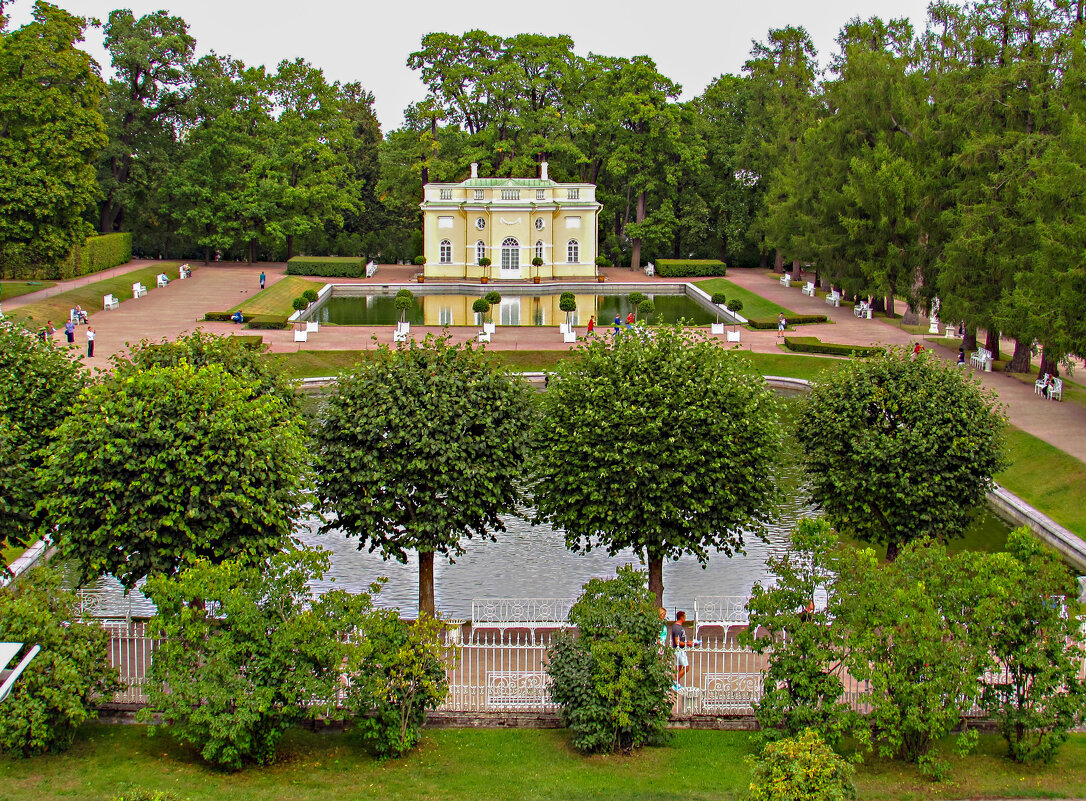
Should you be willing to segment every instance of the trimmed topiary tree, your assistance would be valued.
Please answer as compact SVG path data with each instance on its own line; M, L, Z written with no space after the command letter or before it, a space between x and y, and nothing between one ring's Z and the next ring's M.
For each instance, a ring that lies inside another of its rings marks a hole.
M404 295L397 295L394 301L394 307L399 313L401 323L405 321L407 311L411 309L414 305L414 302L412 298Z
M292 308L297 311L302 311L308 307L309 303L304 297L300 296L293 299L292 304Z
M712 293L711 299L711 303L719 305L724 305L726 302L726 298L725 294L720 292Z
M484 297L487 302L493 307L498 305L501 303L502 297L500 293L496 291L491 291L486 293Z
M490 303L484 298L478 298L473 302L472 307L473 312L480 315L484 315L483 320L485 322L489 321L488 317L490 309Z
M312 289L308 289L303 292L301 297L303 297L307 302L312 303L317 301L319 296L316 290Z
M757 537L772 514L776 493L772 465L778 457L781 434L775 395L762 378L744 362L732 358L703 333L662 325L649 336L634 332L614 342L596 338L557 365L544 395L536 434L537 470L534 494L540 519L565 529L567 546L576 552L602 546L613 554L630 547L648 564L650 589L662 600L664 560L690 553L704 563L712 550L730 554L742 550L745 530Z
M803 408L796 435L804 450L813 500L825 510L828 519L838 530L867 542L887 545L887 557L893 559L902 545L927 536L944 542L962 535L985 498L994 474L1004 466L1003 421L993 393L982 388L970 374L924 352L915 357L904 349L894 349L864 360L850 360L841 371L815 382Z
M359 547L379 550L383 557L405 562L411 549L419 554L419 613L435 615L433 568L435 555L461 555L463 538L494 538L494 532L506 530L500 516L513 513L524 498L524 473L532 414L531 393L522 380L511 377L483 350L428 335L423 342L411 341L395 349L380 347L373 357L340 376L336 394L329 399L316 434L317 491L320 511L330 516L322 531L337 530L360 539Z
M639 315L648 319L655 313L655 306L652 300L646 298L639 303L637 309Z
M614 579L593 579L586 583L582 594L570 610L569 621L578 628L578 637L564 631L556 637L548 651L548 674L552 680L551 697L560 706L563 723L570 729L575 748L590 753L626 752L663 739L671 707L670 687L674 680L672 651L660 647L658 607L652 592L647 589L644 573L623 565Z
M576 311L577 307L576 300L572 293L563 293L559 302L559 309L566 313L567 321L566 319L567 326L572 324L572 313Z
M426 256L421 255L414 257L414 264L417 266L424 266L427 262Z
M738 298L733 298L727 302L726 307L730 310L735 312L739 312L743 309L744 305L742 300Z

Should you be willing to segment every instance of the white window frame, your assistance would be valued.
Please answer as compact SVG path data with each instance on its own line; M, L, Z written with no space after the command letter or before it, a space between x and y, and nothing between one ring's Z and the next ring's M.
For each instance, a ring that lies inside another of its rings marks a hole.
M478 240L476 244L476 264L485 257L485 244L483 240Z
M447 239L442 239L439 244L439 264L452 264L452 245L451 241Z
M540 259L544 259L544 244L542 240L538 240L535 244L535 257Z
M575 239L570 239L567 244L567 263L574 264L579 263L579 242Z
M484 190L480 189L474 189L474 200L478 201L482 201L484 198Z
M546 196L545 195L545 189L536 189L536 200L540 201L545 200Z
M521 265L519 260L520 252L520 248L519 241L514 237L508 237L502 242L501 253L501 269L505 270L520 269ZM512 265L514 256L516 259L516 264L515 269Z
M501 200L507 201L520 200L520 189L501 189Z

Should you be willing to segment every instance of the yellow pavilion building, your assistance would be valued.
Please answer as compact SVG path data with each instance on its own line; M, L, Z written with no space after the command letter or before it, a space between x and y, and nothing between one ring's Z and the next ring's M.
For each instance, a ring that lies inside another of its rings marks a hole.
M539 178L478 178L478 164L471 164L471 177L459 183L429 183L424 186L423 214L425 267L423 276L430 278L513 280L585 277L597 275L595 261L598 250L598 216L602 205L595 201L595 185L583 183L558 183L548 178L548 164L541 162ZM486 257L492 264L485 268L478 264ZM531 263L538 257L543 265L537 268Z

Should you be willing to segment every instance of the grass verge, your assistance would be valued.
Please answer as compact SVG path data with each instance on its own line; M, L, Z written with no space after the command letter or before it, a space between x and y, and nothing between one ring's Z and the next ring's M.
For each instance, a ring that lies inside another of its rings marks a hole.
M103 296L113 293L121 303L132 301L132 284L139 281L151 292L156 291L156 279L159 274L165 272L172 280L177 280L177 267L181 262L159 262L154 265L137 269L123 274L75 288L13 310L11 317L33 325L40 325L51 320L59 329L69 318L69 310L77 304L91 314L102 311Z
M1011 465L995 477L997 483L1081 537L1086 537L1086 508L1081 501L1086 495L1086 464L1063 451L1016 427L1009 426L1007 433L1008 454Z
M0 302L34 292L40 291L55 286L55 282L41 281L0 281Z
M229 313L240 309L246 318L256 315L265 315L281 317L289 317L293 312L292 301L308 289L319 291L326 283L295 276L286 276L240 304L230 308Z
M573 751L563 730L427 730L418 749L400 760L378 760L368 756L350 735L336 732L315 733L294 729L285 736L279 764L230 774L204 767L191 749L179 747L167 735L148 736L146 726L84 725L68 753L22 760L0 759L0 782L3 798L15 801L66 799L104 799L139 788L172 792L190 801L251 801L292 797L315 801L370 799L441 799L445 801L623 799L632 801L672 799L737 800L746 791L749 773L744 758L757 750L756 738L748 732L677 730L666 746L643 749L631 755L585 757ZM857 786L862 799L935 799L989 797L1078 797L1086 793L1086 736L1074 734L1052 765L1021 767L1001 758L1001 742L990 736L982 737L979 753L962 759L945 750L953 768L953 780L936 784L920 777L915 766L870 758L858 767Z
M786 318L796 316L796 312L781 306L731 282L724 278L714 278L694 283L696 286L711 295L715 293L723 293L729 301L736 299L743 301L743 308L739 313L748 319L761 322L768 321L775 322L780 314L784 314Z

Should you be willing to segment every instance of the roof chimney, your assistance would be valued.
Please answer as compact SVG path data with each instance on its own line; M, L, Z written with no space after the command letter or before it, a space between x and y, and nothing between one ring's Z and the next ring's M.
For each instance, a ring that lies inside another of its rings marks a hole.
M548 162L543 160L540 164L540 178L543 180L548 180Z
M478 179L478 163L472 161L471 166L471 179Z

